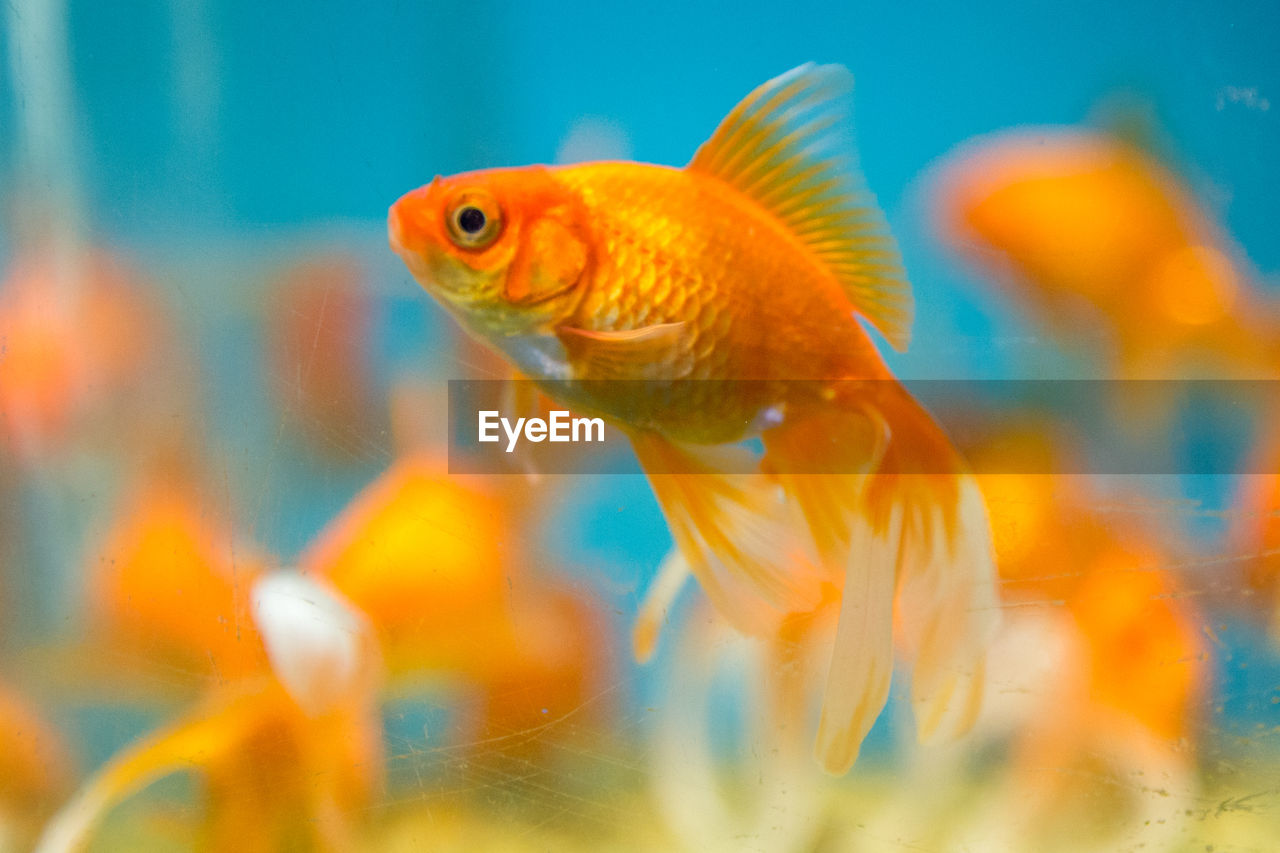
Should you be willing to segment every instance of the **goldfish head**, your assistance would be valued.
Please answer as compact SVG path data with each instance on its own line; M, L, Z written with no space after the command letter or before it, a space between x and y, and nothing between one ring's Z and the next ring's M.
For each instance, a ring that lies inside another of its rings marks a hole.
M547 332L571 314L580 296L579 282L590 258L584 209L578 197L555 179L546 167L535 167L466 173L436 180L401 197L389 211L389 242L421 285L458 317L469 330L485 339Z

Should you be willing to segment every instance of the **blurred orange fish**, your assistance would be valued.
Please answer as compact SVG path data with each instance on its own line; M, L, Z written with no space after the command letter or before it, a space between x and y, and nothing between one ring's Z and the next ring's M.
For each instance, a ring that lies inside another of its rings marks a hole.
M1243 580L1256 596L1247 600L1262 608L1273 641L1280 644L1280 477L1275 474L1258 473L1240 478L1238 489L1237 510L1232 530L1232 539L1240 555ZM1270 430L1265 429L1253 453L1251 471L1272 472L1280 470L1280 442ZM1273 424L1274 418L1266 418L1264 422ZM1234 603L1239 603L1239 596L1233 596Z
M1009 771L998 796L1018 798L1017 815L1006 808L976 809L984 849L1052 849L1062 837L1072 837L1071 849L1118 849L1133 826L1160 826L1160 832L1142 837L1157 849L1160 833L1180 838L1181 824L1198 794L1196 743L1210 677L1205 618L1169 566L1178 562L1175 537L1136 512L1133 501L1105 501L1090 494L1084 477L1042 474L995 474L979 476L989 508L1004 600L1014 609L994 647L988 712L977 726L1000 741L1012 737ZM1069 440L1054 439L1052 422L1034 419L1022 425L1003 425L969 451L975 465L990 467L990 460L1018 458L1029 470L1073 470ZM1132 778L1159 779L1159 786L1133 785ZM943 769L928 763L923 769L932 781ZM1111 819L1099 822L1099 803L1105 803Z
M96 654L105 649L113 685L141 676L147 687L157 684L200 696L194 710L124 749L92 776L46 828L40 850L79 850L114 805L161 776L195 770L207 784L208 805L203 832L206 850L274 851L283 847L328 850L351 849L355 823L381 781L381 725L376 702L382 667L368 622L331 588L295 575L265 573L265 560L246 546L237 547L229 530L185 478L164 467L163 476L147 483L125 502L123 511L106 538L90 577Z
M0 435L26 455L56 444L81 419L92 413L100 420L103 408L111 405L154 355L165 323L152 299L137 284L137 274L104 250L75 250L62 257L41 246L18 255L0 286Z
M345 254L333 252L297 262L280 276L267 296L268 339L271 345L271 370L276 401L289 422L303 433L314 450L334 462L351 461L350 437L373 430L379 406L375 400L369 341L372 319L372 301L358 260Z
M396 201L389 214L390 241L416 279L473 333L564 404L610 418L628 433L689 567L720 611L742 630L768 634L790 613L812 611L834 587L847 589L819 727L817 753L828 771L846 771L888 696L895 603L915 664L913 692L921 736L961 732L970 724L981 687L984 650L996 622L992 561L982 497L939 427L893 379L859 320L864 318L898 348L907 345L913 301L892 240L846 154L849 75L842 67L805 65L763 84L733 110L685 169L626 162L490 170L438 179ZM760 436L766 452L755 473L729 474L709 447ZM687 381L656 390L631 380L759 380L741 383Z
M935 186L934 202L938 230L952 246L1001 279L1013 279L1020 293L1061 332L1078 339L1083 326L1110 338L1122 377L1163 379L1191 369L1199 375L1270 376L1278 359L1275 312L1261 303L1242 258L1177 176L1135 145L1107 133L1060 129L1003 134L971 145L946 160Z
M158 664L167 671L180 671L191 677L180 679L192 686L202 681L223 681L265 671L267 662L249 616L248 589L265 568L265 559L246 548L237 549L229 526L221 521L216 510L202 501L194 487L177 482L171 473L161 482L149 482L124 501L121 513L103 543L89 572L92 619L99 643L127 655L131 662Z
M1108 707L1139 723L1155 737L1172 743L1191 736L1195 701L1204 685L1206 648L1197 626L1201 617L1165 565L1171 562L1172 535L1135 514L1110 517L1095 508L1082 478L1069 475L1029 474L992 474L979 477L991 513L993 537L1006 601L1055 609L1065 605L1082 642L1089 687L1078 686L1091 705ZM971 452L980 465L986 456L1037 461L1042 470L1072 469L1069 440L1052 441L1043 421L1020 426L1005 426ZM1067 702L1057 709L1059 716L1069 713Z
M478 737L503 736L543 727L571 713L585 723L604 703L588 703L590 688L599 686L608 655L608 628L578 594L523 571L528 564L508 502L444 475L444 462L424 453L401 459L366 489L320 535L298 562L303 571L335 586L370 619L391 677L413 673L452 676L464 688L479 687L485 706ZM528 739L537 745L552 740L542 737Z

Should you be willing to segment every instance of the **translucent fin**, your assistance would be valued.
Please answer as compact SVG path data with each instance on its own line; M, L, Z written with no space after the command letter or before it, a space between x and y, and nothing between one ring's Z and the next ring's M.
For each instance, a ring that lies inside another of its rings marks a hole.
M775 217L836 276L856 309L898 350L907 349L914 303L896 247L871 194L864 189L853 155L848 103L853 78L843 66L805 64L763 84L736 106L698 151L687 169L719 178L747 196Z
M678 548L672 550L663 561L642 602L633 631L633 649L636 660L640 663L645 663L651 658L655 650L660 630L667 617L670 608L690 576L690 568L687 560Z
M923 742L950 739L967 732L979 712L984 687L986 652L1000 622L994 560L984 503L976 481L968 474L961 475L954 509L939 506L921 507L904 532L902 572L898 597L898 610L905 642L912 654L912 697L918 737Z
M799 514L773 481L761 474L728 473L748 469L733 448L700 449L697 455L648 432L631 438L642 467L649 473L649 480L675 540L693 572L720 613L741 631L758 635L772 630L785 613L812 610L821 600L820 575Z
M574 367L574 378L598 380L638 380L679 378L684 323L668 323L621 331L593 331L564 326L558 328L557 333Z
M815 747L815 756L827 772L838 775L847 772L857 759L862 743L888 699L893 663L893 608L896 567L902 528L901 507L894 507L888 524L876 530L864 514L851 517L848 570Z
M37 853L69 853L86 849L93 830L111 807L159 778L177 771L204 767L241 743L249 727L258 722L260 697L243 695L228 701L212 703L200 712L136 743L104 766L50 822L36 848Z
M502 387L499 410L508 413L511 418L548 418L550 409L546 404L546 399L531 380L521 372L513 369L511 375ZM532 484L540 482L542 478L542 473L534 462L532 450L533 445L529 442L519 442L512 451L513 460Z

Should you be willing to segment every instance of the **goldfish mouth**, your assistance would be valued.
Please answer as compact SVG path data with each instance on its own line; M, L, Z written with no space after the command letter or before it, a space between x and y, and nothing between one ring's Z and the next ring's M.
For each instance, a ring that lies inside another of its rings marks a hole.
M388 212L388 232L390 248L403 258L406 254L404 227L398 205L392 205Z
M399 256L414 278L426 289L433 277L426 259L422 252L409 246L411 236L407 230L402 213L398 204L391 207L388 214L388 236L390 248Z

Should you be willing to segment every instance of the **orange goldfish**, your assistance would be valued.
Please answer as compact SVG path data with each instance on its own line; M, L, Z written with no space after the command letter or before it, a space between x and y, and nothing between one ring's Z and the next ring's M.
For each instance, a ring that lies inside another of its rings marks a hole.
M1226 371L1231 376L1270 376L1277 361L1275 312L1262 304L1243 260L1179 178L1133 144L1107 133L1049 129L997 136L950 157L943 166L933 194L937 227L949 244L998 277L1013 280L1022 296L1060 330L1078 337L1082 322L1101 327L1114 351L1122 376L1133 378L1174 377L1173 368Z
M1017 608L1007 633L997 640L992 682L1000 685L991 716L978 725L1016 731L1005 796L1016 796L1021 804L1010 850L1049 847L1046 839L1077 823L1083 813L1095 817L1101 801L1113 812L1118 824L1091 827L1101 838L1096 850L1119 846L1114 834L1144 823L1177 826L1196 791L1195 744L1200 708L1208 682L1208 653L1199 611L1167 566L1171 561L1169 535L1135 516L1102 514L1080 477L1042 474L1003 474L979 476L988 505L1005 600ZM985 455L1006 457L1012 451L1039 461L1044 470L1072 469L1061 444L1047 441L1045 424L1032 422L1028 428L1002 428L971 452L978 465ZM1158 795L1130 782L1135 774L1159 782ZM996 822L1008 819L1007 808L994 811Z
M376 694L382 666L367 619L327 586L291 575L265 575L266 561L249 546L237 547L231 531L181 473L164 468L124 503L124 511L108 533L90 574L95 648L108 650L113 683L134 672L144 674L146 687L157 684L200 696L198 704L181 718L124 749L93 776L46 830L42 850L79 849L112 806L161 776L184 770L196 771L207 785L208 808L203 829L207 849L271 850L294 844L311 849L348 849L357 816L368 805L381 778L381 746ZM121 652L131 666L120 668Z
M915 663L913 693L920 736L959 733L970 725L981 686L984 654L997 617L989 536L981 495L948 440L926 412L894 380L859 319L869 322L899 349L908 343L913 300L893 242L844 149L850 74L838 66L805 65L765 83L737 105L684 169L626 162L498 169L441 178L400 198L389 211L390 242L416 279L475 335L560 401L610 419L628 434L689 567L720 612L742 630L767 635L791 614L812 611L834 590L844 590L815 752L830 772L845 772L888 696L895 608ZM757 468L734 474L722 468L727 444L762 437L765 453ZM714 380L665 383L661 391L627 380Z
M486 704L481 735L503 735L540 728L571 713L588 718L603 703L586 703L605 665L607 628L585 602L571 590L528 576L513 529L515 520L504 501L443 475L444 463L424 454L402 458L363 492L316 539L298 561L304 573L323 579L340 591L370 619L390 674L429 673L454 677L466 687L479 687Z
M136 282L137 274L105 251L83 249L61 257L42 246L18 255L0 286L0 436L28 455L63 439L73 426L103 412L121 391L130 389L155 353L157 333L165 327L158 309Z
M1087 671L1089 685L1076 687L1090 701L1073 706L1105 707L1139 724L1154 737L1172 744L1190 737L1194 722L1194 707L1205 678L1205 648L1197 627L1201 616L1194 604L1180 593L1176 579L1160 565L1169 563L1170 535L1140 520L1108 517L1089 505L1093 499L1079 477L1042 474L992 474L979 477L992 517L993 538L1006 600L1024 607L1066 608L1081 646L1082 667ZM1018 428L1004 427L972 452L974 460L1015 452L1040 461L1046 471L1062 465L1071 452L1050 443L1040 423ZM1068 715L1072 703L1064 703L1056 710L1059 717Z
M197 771L206 782L209 804L204 830L205 849L259 851L286 849L353 850L355 822L370 803L381 779L382 751L376 693L380 676L376 648L366 620L331 589L295 575L278 574L259 579L243 596L251 601L253 620L242 628L246 642L262 648L270 664L263 672L217 683L191 713L126 748L100 769L47 825L38 850L48 853L83 849L110 807L159 778L180 771Z

